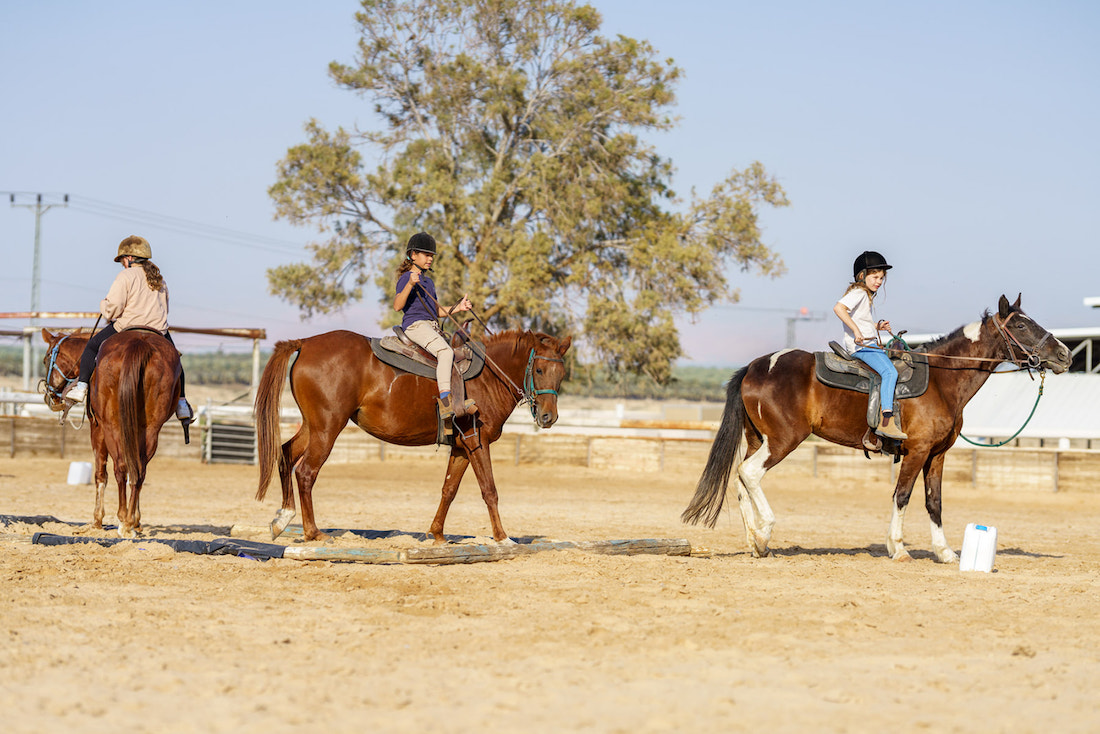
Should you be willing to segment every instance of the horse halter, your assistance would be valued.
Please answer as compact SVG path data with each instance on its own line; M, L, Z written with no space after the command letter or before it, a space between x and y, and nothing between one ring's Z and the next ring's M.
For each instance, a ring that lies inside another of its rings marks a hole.
M551 394L557 397L559 393L554 389L536 389L534 382L534 377L533 366L536 359L564 364L564 359L548 357L536 354L533 347L530 352L529 359L525 371L523 382L522 399L528 402L532 416L538 422L535 398L539 395Z
M1030 349L1023 344L1007 330L1008 321L1018 313L1013 311L1001 322L996 314L992 315L994 322L1006 345L1011 360L1021 366L1031 369L1041 369L1042 361L1038 354L1043 344L1053 335L1048 331L1044 331L1044 336ZM1026 355L1026 359L1017 358L1014 346Z

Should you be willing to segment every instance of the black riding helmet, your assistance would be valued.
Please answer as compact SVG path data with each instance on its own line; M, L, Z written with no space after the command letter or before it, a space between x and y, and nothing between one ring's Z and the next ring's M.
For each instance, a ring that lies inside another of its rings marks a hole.
M424 232L420 232L411 236L407 243L406 252L417 251L428 253L434 256L438 253L435 239L429 234Z
M855 259L853 266L853 279L858 281L860 273L867 270L888 270L892 268L881 254L875 251L865 251Z

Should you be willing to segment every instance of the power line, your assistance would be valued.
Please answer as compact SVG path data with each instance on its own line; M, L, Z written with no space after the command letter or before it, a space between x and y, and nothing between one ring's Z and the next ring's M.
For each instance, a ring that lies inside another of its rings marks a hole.
M77 211L95 216L143 225L217 241L237 246L289 255L300 255L303 251L303 243L250 233L149 211L129 206L77 195L41 194L32 192L4 191L0 195L9 195L14 206L16 197L64 197L67 206Z
M148 211L128 206L81 196L72 196L69 201L73 209L96 216L146 225L180 233L194 235L243 247L285 254L301 254L302 248L301 243L249 233Z

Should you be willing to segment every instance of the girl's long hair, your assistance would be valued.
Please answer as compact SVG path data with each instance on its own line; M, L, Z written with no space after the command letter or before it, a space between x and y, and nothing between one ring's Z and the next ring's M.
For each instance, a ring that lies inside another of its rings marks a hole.
M146 281L151 290L156 291L160 291L164 286L164 280L160 270L151 260L143 259L135 259L135 264L141 266L144 271L146 277Z
M399 278L403 274L408 271L412 269L413 263L410 258L406 255L399 266L396 271L396 277Z
M849 284L845 291L844 295L858 288L863 289L868 295L870 300L873 301L876 295L876 292L867 287L865 283L865 278L869 275L875 272L880 272L880 269L869 269L863 272L864 277ZM883 286L885 286L887 272L881 269L884 274Z

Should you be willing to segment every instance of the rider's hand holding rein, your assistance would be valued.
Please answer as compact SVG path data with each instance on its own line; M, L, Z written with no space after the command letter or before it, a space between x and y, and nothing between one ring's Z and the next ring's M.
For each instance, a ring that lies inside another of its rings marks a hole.
M440 306L439 315L442 318L457 312L472 310L472 304L467 295L464 294L461 300L454 306L449 309L444 309Z

